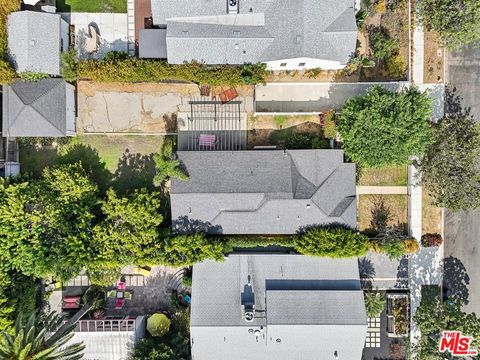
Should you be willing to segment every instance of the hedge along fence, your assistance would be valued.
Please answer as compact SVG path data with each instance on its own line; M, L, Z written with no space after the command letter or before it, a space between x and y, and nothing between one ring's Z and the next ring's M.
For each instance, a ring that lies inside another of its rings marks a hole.
M133 58L126 59L88 60L80 60L76 67L77 77L78 80L90 80L100 82L147 82L170 81L181 81L212 85L235 85L264 83L267 72L265 64L246 64L241 66L227 65L209 66L200 63L194 62L182 64L169 64L165 61Z
M16 75L14 70L10 63L7 61L6 56L8 44L7 27L7 19L9 14L20 9L20 1L16 0L1 0L0 3L0 83L7 83L13 81Z

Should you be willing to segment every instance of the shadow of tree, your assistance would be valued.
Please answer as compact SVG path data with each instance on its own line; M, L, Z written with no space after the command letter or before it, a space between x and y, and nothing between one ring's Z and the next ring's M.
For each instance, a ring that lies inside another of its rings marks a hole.
M462 116L470 116L471 111L471 107L464 108L462 104L463 99L457 91L456 87L446 86L445 91L445 116L461 115Z
M147 155L143 155L138 153L134 154L127 149L119 161L117 169L113 176L112 187L120 193L124 194L130 191L142 188L146 188L149 192L155 190L154 180L155 174L155 164L153 160L153 154Z
M443 260L443 266L444 274L443 278L444 292L449 298L460 301L465 305L469 303L469 293L468 286L470 283L470 278L463 263L459 259L452 256L449 256Z
M200 232L211 234L215 234L217 235L223 233L223 228L219 225L214 225L209 222L201 221L202 220L188 218L188 216L181 216L174 220L172 225L174 233L183 234L190 234Z
M359 271L361 284L363 289L371 289L374 287L373 286L372 282L376 274L375 268L372 261L365 257L363 258L359 258L358 261Z
M96 183L102 193L106 191L110 185L112 180L112 174L107 170L105 162L102 161L97 150L89 145L87 145L80 143L75 143L66 147L59 155L55 162L56 165L65 164L70 164L80 162L85 171L92 181Z

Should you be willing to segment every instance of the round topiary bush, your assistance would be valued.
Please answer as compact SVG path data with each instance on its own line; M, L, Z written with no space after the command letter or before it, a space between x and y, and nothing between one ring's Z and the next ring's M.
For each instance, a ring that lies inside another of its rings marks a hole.
M431 247L440 246L443 242L442 236L440 234L436 233L428 233L423 235L422 234L421 240L422 246L427 247Z
M341 227L322 227L320 228L312 228L308 230L303 234L296 236L294 240L294 246L297 251L305 255L329 257L334 258L347 258L365 255L370 248L370 241L368 237L364 235L347 228Z

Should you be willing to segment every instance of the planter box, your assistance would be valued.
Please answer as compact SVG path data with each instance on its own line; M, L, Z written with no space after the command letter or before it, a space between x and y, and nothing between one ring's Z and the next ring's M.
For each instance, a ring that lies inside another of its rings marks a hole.
M387 332L389 337L403 337L408 335L409 329L409 299L408 295L404 294L387 294Z

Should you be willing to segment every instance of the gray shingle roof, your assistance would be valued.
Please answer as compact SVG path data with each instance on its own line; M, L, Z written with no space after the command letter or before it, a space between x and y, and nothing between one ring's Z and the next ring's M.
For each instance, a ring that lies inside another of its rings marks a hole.
M356 259L333 259L309 257L298 255L253 254L249 255L231 255L224 263L217 263L209 260L195 265L193 271L191 322L192 355L196 360L245 359L293 359L312 360L333 358L333 352L337 351L340 359L360 359L365 339L366 327L366 316L362 292L360 288L359 273ZM253 301L255 318L251 323L243 319L244 305ZM257 343L254 330L262 330ZM250 279L251 287L246 284Z
M10 85L3 85L3 135L11 137L52 137L65 136L67 133L67 92L73 92L72 88L68 86L64 80L59 78L51 78L35 82L18 81Z
M275 151L246 151L178 152L178 156L190 176L188 180L172 180L171 206L174 229L179 232L202 230L214 233L237 234L293 234L303 227L307 226L332 223L341 223L356 228L356 211L355 164L343 163L343 150L292 150L285 152Z
M303 0L299 1L283 0L239 0L239 15L226 15L226 0L151 0L154 24L167 25L167 54L169 63L180 63L194 59L214 64L219 63L241 64L247 62L261 62L304 57L335 61L346 64L355 49L357 34L353 0Z
M59 14L29 11L18 11L10 14L8 18L8 55L14 66L17 72L31 71L56 75L60 74L61 30L61 18Z

